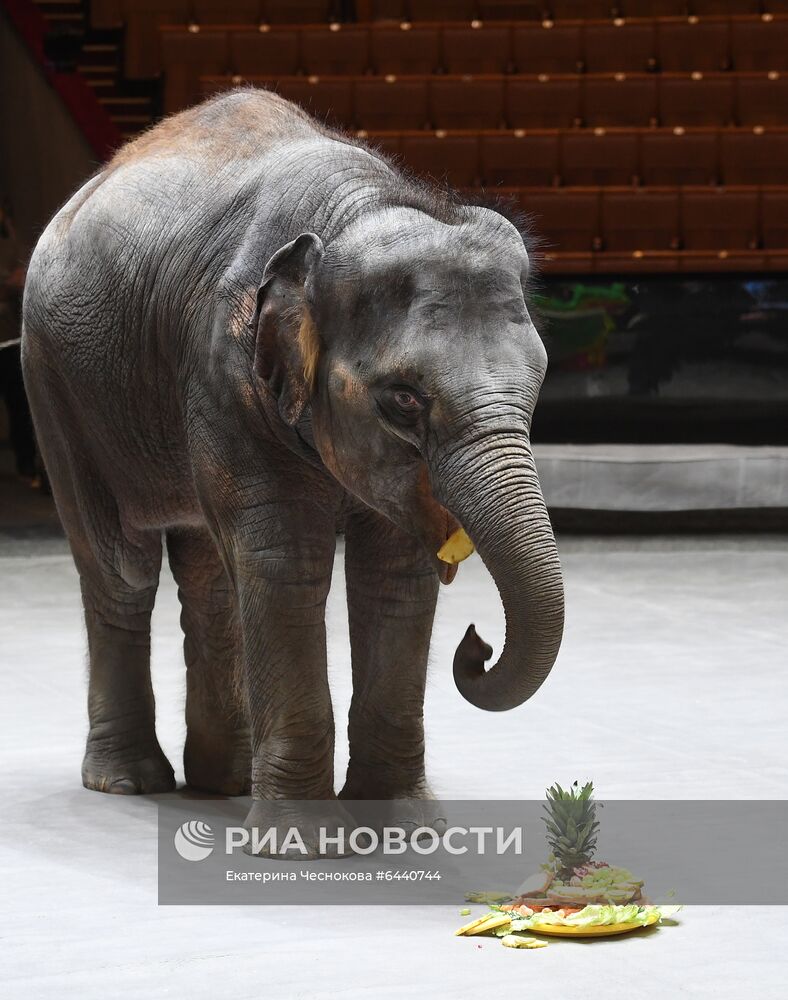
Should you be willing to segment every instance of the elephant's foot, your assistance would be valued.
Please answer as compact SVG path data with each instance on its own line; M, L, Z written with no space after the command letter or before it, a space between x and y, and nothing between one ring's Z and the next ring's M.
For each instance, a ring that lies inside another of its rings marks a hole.
M172 791L175 787L173 768L156 741L147 740L137 745L118 738L116 747L108 746L106 738L96 739L89 737L82 767L82 781L85 788L101 792L128 795L158 793Z
M373 800L396 799L433 800L434 798L422 767L417 768L401 769L388 765L364 763L351 759L347 772L345 783L338 797L344 800Z
M255 800L244 824L251 837L244 849L247 854L287 861L303 861L311 859L335 859L353 854L349 844L350 835L357 824L349 812L335 799L300 802L290 802L279 800Z
M191 789L229 796L249 795L251 791L251 755L248 733L244 731L234 731L229 734L214 733L204 738L189 728L184 749L184 767L186 783Z
M424 775L408 776L389 773L377 768L363 768L350 765L345 784L338 797L344 801L375 801L369 817L358 816L358 822L367 821L378 831L384 827L402 827L405 831L427 826L442 834L446 824L443 805L435 799ZM367 812L361 805L356 812Z

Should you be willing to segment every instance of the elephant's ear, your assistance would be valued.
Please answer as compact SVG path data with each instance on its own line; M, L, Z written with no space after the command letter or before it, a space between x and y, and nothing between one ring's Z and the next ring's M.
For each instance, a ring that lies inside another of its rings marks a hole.
M323 244L315 233L304 233L277 251L267 263L257 294L255 312L249 325L256 331L254 366L256 374L265 381L278 399L279 412L283 420L291 426L297 422L313 391L319 354L320 340L309 310L307 299L307 286L312 272L323 256Z

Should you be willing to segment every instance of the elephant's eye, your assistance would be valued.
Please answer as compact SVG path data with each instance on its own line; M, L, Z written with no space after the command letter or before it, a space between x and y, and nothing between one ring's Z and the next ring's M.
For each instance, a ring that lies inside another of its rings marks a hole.
M418 392L406 386L399 386L390 386L379 393L378 398L379 406L387 417L392 421L404 426L414 425L428 405Z
M410 412L419 411L424 408L422 401L413 393L405 389L394 390L393 398L398 407L405 412Z

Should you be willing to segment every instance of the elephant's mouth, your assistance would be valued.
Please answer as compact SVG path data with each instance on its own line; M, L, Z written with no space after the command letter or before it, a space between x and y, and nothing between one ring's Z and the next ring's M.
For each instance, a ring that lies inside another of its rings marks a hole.
M453 581L457 574L459 566L457 563L453 564L447 563L435 556L436 566L441 583L448 585Z
M424 523L421 534L425 545L430 554L441 583L448 585L454 580L458 570L458 564L450 564L439 558L437 554L444 544L461 526L451 513L430 495L425 498L424 511Z

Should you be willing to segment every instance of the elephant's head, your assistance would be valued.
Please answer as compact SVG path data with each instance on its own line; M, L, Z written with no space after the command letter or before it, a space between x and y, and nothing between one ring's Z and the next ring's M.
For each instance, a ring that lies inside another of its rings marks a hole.
M268 264L258 296L256 369L278 396L282 419L295 425L309 407L314 442L326 467L347 490L423 541L444 584L450 582L456 569L437 559L437 550L460 523L470 536L499 588L506 616L506 644L498 663L487 672L483 665L492 652L470 626L455 654L454 675L459 691L474 705L490 710L507 710L527 700L546 678L558 653L563 627L563 587L557 553L530 446L530 420L546 368L546 352L527 311L522 288L529 262L520 233L498 213L468 206L457 223L446 224L414 209L392 208L362 218L325 247L315 234L305 233L276 253Z

